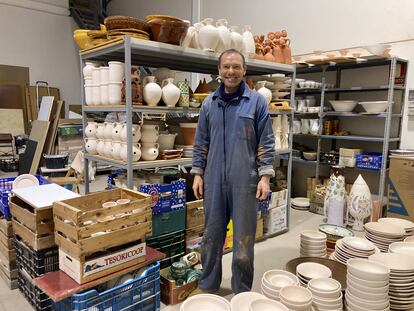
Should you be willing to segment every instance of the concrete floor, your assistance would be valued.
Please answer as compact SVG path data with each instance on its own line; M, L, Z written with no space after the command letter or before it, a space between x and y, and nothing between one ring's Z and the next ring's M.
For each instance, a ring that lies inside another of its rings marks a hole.
M291 210L290 215L290 226L288 232L279 236L257 243L255 247L255 276L252 291L260 292L260 286L261 278L264 272L270 269L282 269L289 260L299 256L299 237L300 231L307 229L317 229L319 224L323 222L322 216L317 215L304 211ZM0 277L0 311L13 311L32 310L31 306L25 299L18 289L11 291ZM222 288L227 292L231 293L231 264L232 254L229 253L223 256L223 271ZM97 180L91 184L91 191L102 190L106 181L106 177L102 176L98 176ZM161 309L167 311L179 311L180 305L169 306L161 305ZM228 294L225 298L230 299L233 294Z

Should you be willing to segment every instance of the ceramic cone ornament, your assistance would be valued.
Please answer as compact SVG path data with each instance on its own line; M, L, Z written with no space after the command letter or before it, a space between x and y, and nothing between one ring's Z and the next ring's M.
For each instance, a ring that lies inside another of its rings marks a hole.
M371 214L372 208L371 192L367 184L360 174L352 186L350 194L348 200L348 211L354 218L353 230L359 231L363 231L364 227L364 219L368 217Z

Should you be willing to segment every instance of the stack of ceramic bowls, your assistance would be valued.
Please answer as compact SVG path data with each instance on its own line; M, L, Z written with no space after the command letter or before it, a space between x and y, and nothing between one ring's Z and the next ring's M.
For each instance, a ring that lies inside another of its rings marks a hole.
M299 279L293 274L289 272L282 270L269 270L263 274L261 282L261 291L267 298L275 300L279 300L279 293L282 288L288 286L295 285L299 285Z
M395 242L389 245L389 252L392 253L403 254L407 255L414 256L414 242Z
M388 248L391 243L403 241L404 237L406 233L404 229L396 225L384 222L369 222L364 225L365 229L365 237L372 242L383 252L388 252Z
M232 309L230 303L224 298L217 295L209 294L198 294L200 295L195 295L191 297L184 301L180 308L180 311L200 311L204 310L225 311L231 311Z
M311 291L305 288L298 286L285 286L280 291L280 300L282 304L289 308L289 310L294 311L292 310L305 311L312 310L313 297Z
M390 269L389 284L389 296L391 308L393 310L414 310L414 257L409 255L392 253L383 253L379 254L375 254L369 257L370 264L374 263L378 263L383 265Z
M414 236L411 236L406 238L405 237L404 242L414 242Z
M281 303L276 301L264 298L265 299L257 299L252 301L248 306L248 311L267 311L265 310L272 311L289 311L289 309ZM246 309L233 309L235 308L231 309L234 311L234 310L241 311Z
M259 293L253 292L244 292L237 294L232 298L230 302L231 308L233 310L245 311L249 311L249 307L250 303L257 300L265 299L267 298L263 295Z
M414 222L405 219L395 218L380 218L378 221L378 222L383 223L389 223L400 227L404 229L405 231L405 238L408 237L413 236L414 234Z
M326 244L327 236L323 233L318 231L310 230L303 230L300 235L301 239L300 252L301 257L326 257L327 253L327 249Z
M360 311L373 310L384 311L389 310L390 302L388 294L389 285L390 269L384 265L367 259L356 258L348 259L347 266L347 286L345 296L346 300L347 310L352 311ZM377 256L376 254L371 256Z
M314 303L320 311L330 311L343 310L342 297L341 284L337 280L330 278L321 278L317 279L312 279L308 284L308 289L312 292L313 298Z
M331 278L332 276L332 272L329 268L324 265L317 263L309 262L305 262L300 264L296 267L296 275L299 279L300 284L303 286L307 287L309 281L316 278Z
M336 242L335 249L334 253L331 255L331 259L336 260L346 265L347 260L351 258L367 258L371 255L375 253L379 253L381 251L373 243L366 239L357 237L346 237L341 239Z
M309 198L301 197L295 197L297 198L292 198L291 202L291 206L293 209L300 210L309 210L310 206L310 202Z

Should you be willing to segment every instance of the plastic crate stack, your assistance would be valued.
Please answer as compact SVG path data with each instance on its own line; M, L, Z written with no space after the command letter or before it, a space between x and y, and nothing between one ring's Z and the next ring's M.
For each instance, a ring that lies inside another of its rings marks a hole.
M103 291L92 289L83 293L76 294L60 302L53 304L53 310L61 311L84 310L105 310L118 311L122 310L147 311L160 311L160 263L157 262L148 266L146 270L139 277L112 288L105 289L105 285L99 287L104 289Z
M58 248L54 247L35 251L25 244L19 236L15 235L16 258L18 277L18 287L25 297L34 308L36 311L51 310L52 300L42 291L36 286L32 282L33 279L48 272L59 270L59 263Z
M0 218L0 277L6 282L10 289L16 289L18 281L17 280L17 275L16 254L13 235L12 222L8 220L2 215Z

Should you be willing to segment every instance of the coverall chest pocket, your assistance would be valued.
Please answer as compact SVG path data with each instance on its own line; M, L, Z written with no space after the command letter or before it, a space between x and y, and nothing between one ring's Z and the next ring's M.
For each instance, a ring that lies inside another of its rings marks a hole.
M238 131L238 136L240 140L246 140L254 142L256 140L255 125L254 123L255 121L254 115L250 114L240 114L238 118L238 127L237 125Z

